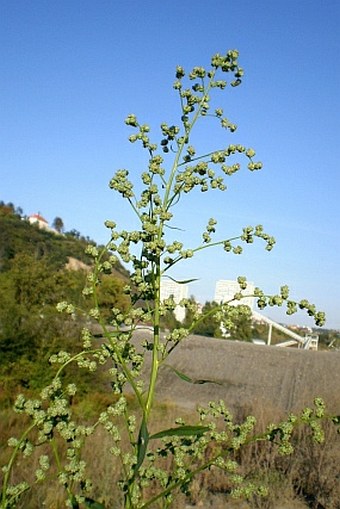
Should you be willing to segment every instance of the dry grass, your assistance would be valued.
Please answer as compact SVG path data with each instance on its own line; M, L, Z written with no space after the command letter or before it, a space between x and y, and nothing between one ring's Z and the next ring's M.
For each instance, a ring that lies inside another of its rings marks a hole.
M190 497L179 495L174 506L178 509L193 507L205 509L211 508L216 509L291 509L299 507L308 507L312 509L340 509L340 437L333 426L326 424L325 429L326 440L321 446L312 442L309 431L301 430L295 434L296 452L291 456L281 457L272 443L258 442L245 447L235 455L241 466L241 470L247 479L269 486L269 495L265 498L256 497L247 502L236 501L230 498L231 485L223 472L215 468L201 474L192 484ZM122 505L117 486L120 476L120 467L117 459L108 452L111 445L110 436L102 429L98 429L84 449L84 457L88 465L88 475L94 482L93 497L111 509L119 509ZM65 507L63 491L56 480L52 479L46 483L36 485L26 494L18 505L18 509L60 509ZM0 429L3 445L10 435L16 435L23 426L22 418L7 410L2 410ZM28 460L22 460L14 474L13 481L32 480L39 456L44 451L40 448ZM165 426L172 425L179 412L175 405L158 405L153 425L155 430ZM89 419L99 403L95 398L85 401L79 402L78 412L87 414ZM262 411L262 416L258 421L259 432L272 419L274 411ZM4 463L7 457L7 451L3 446L0 450L0 463ZM249 407L246 413L252 413ZM152 494L152 485L148 494ZM236 419L240 419L244 416L240 415ZM189 410L186 417L190 417Z
M338 367L339 355L334 354L286 351L238 343L208 341L198 338L184 343L171 361L173 366L195 379L218 379L219 384L186 384L170 371L163 370L158 388L158 395L164 403L157 405L151 433L174 424L175 418L180 415L192 422L196 422L197 417L193 409L198 401L203 404L210 400L225 399L239 422L247 415L256 415L259 433L270 422L277 422L291 411L312 403L313 395L323 396L331 412L340 414L340 379ZM296 450L292 456L281 457L272 443L256 442L244 448L234 456L240 463L242 472L248 479L269 486L269 496L265 498L255 498L246 502L232 500L230 496L230 483L223 472L215 468L203 473L193 481L190 496L179 495L174 505L175 509L182 509L195 507L203 509L340 509L340 437L333 426L327 425L325 429L326 440L321 446L314 443L306 430L301 430L295 434ZM83 452L88 465L88 475L94 482L93 498L103 502L108 509L118 509L122 506L117 485L120 478L120 464L109 452L110 438L102 429L98 430L90 439ZM48 482L34 486L18 505L18 509L60 509L65 507L63 490L52 477ZM18 436L24 425L23 418L3 407L0 416L0 466L7 462L9 451L5 445L9 436ZM111 395L103 392L90 393L82 399L74 401L74 413L79 420L88 422L111 402ZM39 456L43 451L38 449L30 458L21 461L14 473L13 482L32 480ZM151 485L148 495L155 489Z

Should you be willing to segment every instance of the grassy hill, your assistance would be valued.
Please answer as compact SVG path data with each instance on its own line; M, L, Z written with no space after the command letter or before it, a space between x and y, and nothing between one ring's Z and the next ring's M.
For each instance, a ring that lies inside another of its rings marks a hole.
M85 250L88 244L96 245L96 243L87 237L82 236L75 230L61 234L43 229L34 224L30 224L28 220L22 217L20 213L21 209L15 209L11 203L7 205L2 202L0 205L0 272L8 270L10 266L10 262L18 253L25 253L31 255L37 259L45 258L50 266L59 269L67 264L70 257L89 265L91 264L91 258L85 254ZM127 270L118 262L115 268L116 275L126 279L129 275Z
M0 406L2 397L6 401L19 388L35 389L43 385L47 376L46 369L50 356L60 350L77 351L81 344L81 331L88 312L93 305L92 297L82 294L87 281L88 269L91 265L91 258L84 253L89 243L95 245L89 238L84 238L77 232L70 232L63 234L42 229L22 217L22 211L9 204L0 203ZM104 317L109 323L112 306L124 310L130 301L123 291L130 274L118 261L110 274L102 274L97 296ZM73 304L76 309L75 319L67 319L57 311L57 304L64 301Z

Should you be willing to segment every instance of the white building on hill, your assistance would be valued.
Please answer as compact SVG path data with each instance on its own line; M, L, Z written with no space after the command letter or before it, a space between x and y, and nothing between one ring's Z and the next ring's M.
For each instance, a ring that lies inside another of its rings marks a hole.
M30 224L34 225L34 224L38 226L41 229L49 230L50 231L51 229L47 220L38 213L39 214L33 214L28 217L28 220Z

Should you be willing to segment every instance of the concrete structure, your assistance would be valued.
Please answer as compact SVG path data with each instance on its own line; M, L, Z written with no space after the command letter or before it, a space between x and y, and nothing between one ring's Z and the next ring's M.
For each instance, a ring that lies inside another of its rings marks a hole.
M170 279L162 279L161 284L160 293L161 301L162 301L172 296L176 304L177 304L174 311L175 316L177 320L181 322L184 320L186 311L184 307L179 305L179 302L183 299L188 298L188 286L184 284L180 284Z
M241 299L230 302L230 305L236 306L241 304L249 306L251 310L254 308L255 298L252 296L254 292L254 284L248 281L246 290L241 290L240 286L238 282L233 280L220 280L216 282L214 301L218 303L224 303L229 301L233 299L234 295L241 292L243 295L248 296Z
M283 347L296 346L301 347L304 349L317 351L318 349L319 338L318 334L308 333L304 337L296 333L290 329L253 310L252 313L254 320L261 323L265 323L269 325L268 334L267 344L270 345L271 344L272 330L273 327L282 332L293 339L286 341L276 344L277 347Z

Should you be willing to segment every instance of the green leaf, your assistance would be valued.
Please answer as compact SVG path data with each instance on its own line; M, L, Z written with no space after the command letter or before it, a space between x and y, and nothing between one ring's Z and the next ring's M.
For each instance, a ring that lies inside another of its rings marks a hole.
M195 384L205 384L207 383L219 385L224 385L220 382L214 381L215 380L205 379L198 379L193 382Z
M184 425L174 428L170 428L157 433L150 436L150 440L152 439L156 439L173 436L201 436L206 432L210 430L210 428L206 426L199 426L201 425L194 426L188 425Z
M73 494L70 501L71 503L72 509L79 509L79 504L74 495Z
M210 383L220 385L224 385L221 383L213 380L205 379L197 379L195 380L191 378L187 375L181 372L172 366L168 364L165 364L165 366L169 367L179 378L186 382L193 384L203 384Z
M143 418L140 429L139 433L137 445L138 450L137 453L137 462L135 466L134 467L134 473L133 477L134 479L138 471L144 460L149 440L149 434L145 420L144 416Z
M192 379L188 376L171 366L172 365L165 364L165 366L169 367L178 377L184 381L191 383L194 383L193 379Z
M105 507L104 505L100 503L95 501L92 499L86 497L85 500L85 506L90 509L105 509Z

